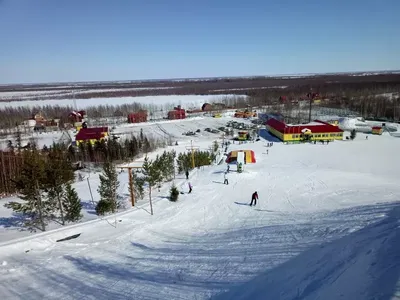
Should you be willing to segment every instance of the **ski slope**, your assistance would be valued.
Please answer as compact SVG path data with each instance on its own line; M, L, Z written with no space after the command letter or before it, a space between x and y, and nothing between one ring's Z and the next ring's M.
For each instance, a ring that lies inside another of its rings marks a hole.
M400 296L400 187L398 183L399 160L397 159L400 140L385 134L381 136L370 136L367 141L360 133L355 141L337 141L328 145L285 145L278 143L267 149L265 140L244 145L231 145L229 151L237 149L250 149L255 151L257 163L245 165L243 173L237 174L233 165L228 176L230 185L222 184L226 165L211 166L191 172L189 180L193 186L193 194L187 194L187 181L180 174L174 181L184 193L176 204L167 200L170 184L165 184L155 196L154 215L149 215L149 205L145 202L140 203L140 207L112 216L23 240L3 244L0 249L0 299L302 299L395 299ZM260 198L256 207L249 207L251 194L257 190ZM80 233L80 238L57 244L57 239Z

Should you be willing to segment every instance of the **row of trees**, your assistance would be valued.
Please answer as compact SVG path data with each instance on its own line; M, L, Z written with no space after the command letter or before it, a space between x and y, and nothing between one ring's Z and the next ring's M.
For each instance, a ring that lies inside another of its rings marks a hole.
M23 226L33 230L39 229L45 232L47 224L51 221L56 221L63 225L67 222L76 222L82 217L81 212L82 207L77 193L71 185L74 180L74 172L70 163L62 150L58 148L52 148L46 156L36 149L28 150L21 152L19 158L22 162L20 172L16 177L11 180L18 192L21 202L7 202L4 207L10 208L24 219Z
M119 185L114 163L131 160L141 153L151 151L161 145L155 140L147 138L143 133L137 137L132 135L129 139L123 141L111 140L107 143L102 142L93 146L89 144L76 149L55 143L49 148L38 149L35 144L28 148L23 149L18 141L9 144L9 152L0 152L1 169L0 174L0 186L3 194L17 193L22 202L9 202L5 206L13 210L25 220L23 225L31 230L39 229L45 231L50 221L56 221L63 225L68 222L77 222L81 217L81 203L77 194L71 185L74 181L75 176L73 166L76 161L103 163L103 173L100 177L100 183L99 192L101 200L97 206L96 211L101 214L107 211L115 212L119 207L117 201L117 190ZM167 166L173 165L175 155L164 153L151 164L152 168L147 168L146 171L157 169L161 170L160 178L157 182L161 180L170 180L173 171ZM153 171L144 178L154 178Z
M324 76L294 79L264 78L257 78L245 80L241 79L232 79L198 82L179 83L180 86L175 89L149 90L139 92L154 95L172 93L178 95L198 94L207 95L237 94L237 96L232 96L215 99L216 102L221 102L231 107L240 108L250 105L255 106L270 105L277 102L280 96L284 95L291 99L298 99L305 96L311 89L330 99L328 107L339 107L355 110L365 115L373 115L377 117L397 117L393 112L393 107L397 107L400 103L394 104L392 100L380 95L400 92L400 77L393 75L382 75L365 77L349 76ZM68 121L67 117L73 106L49 106L23 107L7 107L0 109L1 116L0 126L6 134L8 128L14 128L18 124L40 111L47 118L59 118L61 126ZM120 122L125 122L126 116L131 112L143 109L149 110L150 117L157 112L170 110L174 105L173 103L158 105L151 104L147 105L133 102L129 104L117 105L103 105L87 107L86 109L88 116L93 119L110 118L106 120L109 124L114 118L121 117ZM120 91L108 92L102 94L98 92L83 94L89 98L122 96L117 93L131 93L125 89Z
M83 163L83 165L93 164L97 164L108 161L115 162L121 162L133 160L139 155L143 153L148 153L160 147L164 147L167 141L163 139L159 139L142 133L137 136L132 135L123 140L113 139L111 138L107 143L103 142L98 142L94 145L90 144L80 144L79 147L68 147L63 144L54 143L51 147L44 146L42 150L38 150L36 144L32 141L29 147L25 148L21 146L20 136L17 135L14 142L9 141L7 151L0 151L0 196L4 196L11 195L17 192L17 188L12 182L20 173L24 166L25 162L21 153L25 151L37 150L43 156L47 156L52 164L57 164L60 160L72 165L79 163ZM61 153L63 158L59 160L52 160L50 159L56 149L59 156Z
M176 169L180 174L192 169L192 153L181 153L177 156L176 151L164 151L162 155L157 155L155 159L151 161L147 156L145 159L141 169L132 173L133 179L133 185L128 188L133 191L136 200L140 200L144 198L146 189L147 189L150 202L151 214L153 214L152 201L152 191L156 188L160 188L162 183L172 181L175 177ZM102 215L115 212L120 207L117 198L117 191L119 184L115 167L112 162L106 162L103 166L103 172L100 176L100 181L99 192L101 200L97 203L96 210L97 214ZM217 142L210 151L194 151L195 167L210 165L215 158L215 153L218 148ZM179 192L175 184L172 184L170 198L171 201L178 201ZM177 169L175 165L176 161Z

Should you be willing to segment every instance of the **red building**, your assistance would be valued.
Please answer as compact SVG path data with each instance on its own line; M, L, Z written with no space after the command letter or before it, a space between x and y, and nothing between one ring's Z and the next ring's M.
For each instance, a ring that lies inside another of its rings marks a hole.
M317 120L310 123L304 124L293 125L284 123L283 121L279 121L271 117L265 124L269 132L273 135L279 138L281 141L286 142L314 141L319 140L323 141L334 140L343 140L343 131L339 127L335 126L323 121Z
M93 128L81 128L75 137L76 145L78 145L81 143L86 143L91 142L89 143L94 144L98 141L104 140L108 139L109 131L108 127L95 127Z
M148 112L143 110L144 111L141 111L129 114L127 120L128 118L128 123L134 123L147 122Z
M174 110L168 112L168 119L171 120L180 119L184 119L186 118L186 114L184 109L183 109L179 106L177 107L175 107Z

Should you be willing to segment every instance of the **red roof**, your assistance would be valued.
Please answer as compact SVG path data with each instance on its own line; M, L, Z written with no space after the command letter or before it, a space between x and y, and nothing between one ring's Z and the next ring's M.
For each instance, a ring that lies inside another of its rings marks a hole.
M105 132L106 134L108 131L108 127L95 127L93 128L81 128L77 135L75 139L78 140L89 140L94 139L99 140L105 136Z
M268 120L265 124L284 134L298 134L302 133L302 130L306 129L310 129L312 133L336 133L343 132L339 127L335 126L323 121L317 120L310 124L290 125L285 124L285 123L272 118Z

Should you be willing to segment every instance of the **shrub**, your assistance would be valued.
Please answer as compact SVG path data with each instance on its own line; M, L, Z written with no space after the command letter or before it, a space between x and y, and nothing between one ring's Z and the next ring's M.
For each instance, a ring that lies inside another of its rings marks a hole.
M112 210L112 203L109 201L104 200L100 200L97 204L95 210L97 215L103 216L104 215Z
M175 202L178 200L179 195L179 191L177 187L173 184L170 190L170 201Z

